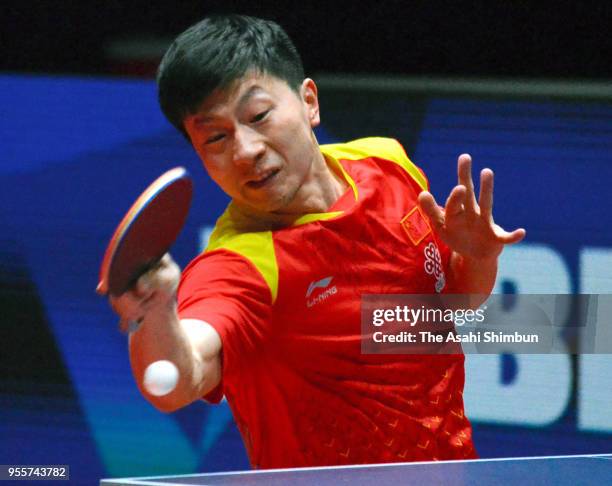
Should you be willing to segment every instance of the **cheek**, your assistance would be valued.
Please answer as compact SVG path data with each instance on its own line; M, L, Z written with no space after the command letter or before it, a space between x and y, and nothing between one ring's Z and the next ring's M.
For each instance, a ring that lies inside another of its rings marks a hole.
M279 124L280 132L277 139L281 141L286 153L290 155L292 159L302 160L303 156L303 152L307 151L310 146L311 138L311 131L310 127L302 118L292 117L287 117L284 121Z
M204 168L211 179L226 192L231 192L233 184L232 183L237 179L231 175L228 171L224 169L223 165L216 161L213 161L209 159L205 159L201 157L203 164Z
M288 106L284 107L277 120L276 126L282 130L285 139L293 139L297 136L301 138L306 133L311 130L307 115L299 103L295 103Z

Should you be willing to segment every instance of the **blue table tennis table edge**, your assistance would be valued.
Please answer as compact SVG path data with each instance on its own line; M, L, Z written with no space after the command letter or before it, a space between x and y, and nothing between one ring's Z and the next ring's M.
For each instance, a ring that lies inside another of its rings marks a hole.
M541 460L554 459L605 459L612 460L612 453L606 454L593 454L571 455L514 457L492 458L461 460L426 461L348 465L289 468L267 469L215 472L208 473L204 472L187 474L144 477L114 478L104 478L99 481L121 481L123 484L137 486L168 486L169 482L155 482L159 479L180 478L190 478L223 476L236 475L250 475L276 473L324 471L349 469L380 468L399 466L407 466L416 467L426 465L430 465L466 463L500 462L507 461Z

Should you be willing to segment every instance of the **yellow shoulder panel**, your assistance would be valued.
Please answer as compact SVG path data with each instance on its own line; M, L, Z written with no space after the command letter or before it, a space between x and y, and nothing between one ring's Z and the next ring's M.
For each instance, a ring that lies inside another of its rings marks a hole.
M380 158L394 162L402 167L419 185L422 189L427 190L427 180L413 163L409 159L400 143L395 139L379 137L370 137L356 140L346 143L323 145L321 147L322 152L331 156L336 159L357 160L369 157L375 157Z
M243 232L239 231L231 214L231 208L228 208L218 220L205 251L211 251L219 249L225 249L239 254L251 262L262 275L270 290L272 303L276 301L278 290L278 276L279 272L273 242L272 231L265 231Z

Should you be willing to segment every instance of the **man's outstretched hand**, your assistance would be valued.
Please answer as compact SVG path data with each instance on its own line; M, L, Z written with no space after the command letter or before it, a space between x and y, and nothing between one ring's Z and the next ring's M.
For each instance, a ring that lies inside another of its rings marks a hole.
M447 200L444 209L438 206L432 194L426 191L419 194L418 201L421 208L429 218L434 230L449 247L453 251L465 257L476 260L489 260L496 259L502 251L505 245L520 242L525 236L526 232L522 227L511 232L506 231L495 223L492 215L494 175L492 169L483 169L480 174L480 192L477 202L475 194L471 171L471 156L466 153L458 157L458 185L453 188Z

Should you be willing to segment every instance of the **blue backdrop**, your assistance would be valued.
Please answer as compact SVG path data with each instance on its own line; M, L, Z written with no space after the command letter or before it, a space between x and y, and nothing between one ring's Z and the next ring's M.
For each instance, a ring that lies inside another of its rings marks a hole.
M182 266L204 246L209 230L228 200L209 180L188 143L160 116L153 82L6 76L0 78L0 138L3 150L0 159L0 302L3 333L0 386L0 459L3 464L70 464L72 477L89 482L101 476L147 475L248 468L245 453L226 403L212 408L200 402L169 416L159 413L138 394L129 366L126 339L117 330L115 316L95 292L100 257L117 221L146 185L165 170L176 165L186 166L195 177L195 200L186 227L172 252ZM476 170L489 165L496 173L496 220L506 228L527 227L527 241L503 253L497 290L540 293L610 293L612 289L612 230L610 226L612 167L612 104L602 102L548 101L511 98L440 97L421 95L322 91L323 123L317 134L321 143L372 135L394 136L402 141L410 157L425 170L440 202L455 183L456 156L464 152L472 153ZM612 451L612 360L610 356L484 356L468 356L466 406L475 426L475 443L482 457Z

